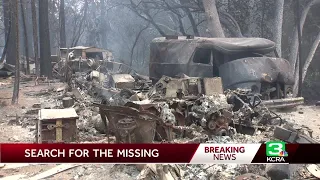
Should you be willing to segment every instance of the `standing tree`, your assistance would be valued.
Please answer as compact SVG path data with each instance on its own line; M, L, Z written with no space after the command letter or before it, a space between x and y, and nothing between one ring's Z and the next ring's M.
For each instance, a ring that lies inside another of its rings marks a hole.
M290 55L289 59L293 65L293 69L295 70L295 78L294 91L294 95L296 96L300 87L299 83L301 83L300 78L304 79L303 76L303 72L300 72L300 68L303 68L303 71L307 72L307 68L311 62L313 58L315 52L314 48L318 48L317 47L319 43L318 38L315 41L312 48L309 53L305 65L302 66L304 67L300 67L299 58L298 56L299 52L299 33L302 35L305 22L311 8L315 5L320 4L320 0L310 0L306 5L302 10L302 11L301 15L297 21L299 21L300 31L300 33L298 29L298 27L294 28L293 41L290 46Z
M10 13L11 9L10 4L10 0L2 0L2 4L3 8L2 7L3 12L3 16L5 29L5 35L7 39L8 34L8 30L10 26L9 27L10 19Z
M39 77L40 75L40 65L39 58L38 41L38 36L37 19L36 8L35 1L37 0L31 0L32 17L33 31L33 42L34 48L35 62L36 76Z
M213 37L225 37L223 29L220 22L219 15L217 9L215 0L202 0L203 5L205 10L205 12L207 19L208 27L209 31Z
M30 74L30 70L29 55L29 50L28 48L29 44L27 28L26 23L24 4L25 2L22 0L20 0L20 6L22 18L23 29L24 41L25 54L26 62L26 74Z
M86 29L86 22L88 11L89 4L88 0L84 0L84 4L80 12L81 12L81 14L80 18L78 22L75 22L74 29L74 33L72 39L71 46L73 47L77 46L78 42L79 42L81 37L84 33Z
M296 63L298 56L299 39L298 36L298 28L294 28L293 42L291 43L290 50L290 55L289 60L293 62L292 63L296 65ZM307 3L307 5L303 8L302 13L300 19L300 29L302 35L303 33L303 28L308 14L312 6L313 6L320 3L320 0L312 0ZM295 69L295 66L294 67Z
M59 13L60 27L60 46L61 48L65 48L67 47L66 42L66 37L65 20L65 4L64 0L60 0L60 9Z
M9 23L8 27L9 25L8 32L4 32L6 33L5 37L6 36L5 44L2 54L0 61L0 63L3 63L7 53L8 44L8 40L10 36L11 30L10 31L11 27L11 23Z
M282 57L281 44L282 46L282 34L283 18L284 0L276 0L276 8L275 15L276 13L275 27L274 31L275 33L274 37L277 48L277 51L280 57Z
M100 22L100 26L101 42L101 47L103 48L107 48L107 26L106 19L107 21L106 14L106 7L105 0L100 0L100 5L101 15L100 20L101 18Z
M12 11L14 11L14 1L10 0L3 0L4 16L4 22L5 26L6 36L9 36L8 41L8 43L6 55L6 62L9 64L14 65L17 58L16 49L16 43L15 39L17 28L16 30L15 22L16 24L15 20L19 20L12 17L16 14ZM12 33L8 34L8 32L9 28L9 24L11 24L10 31Z
M137 44L139 39L143 32L144 31L149 28L150 23L147 24L147 25L140 30L136 37L133 45L131 51L131 56L130 67L132 67L133 63L133 58L134 50Z
M16 104L18 103L19 95L20 74L20 70L19 51L19 29L18 22L19 24L18 17L18 1L20 0L11 0L12 6L12 18L13 22L16 22L13 25L15 29L15 35L14 33L15 40L14 38L15 44L15 53L16 57L15 62L15 78L14 87L13 91L12 104Z
M52 71L51 56L50 41L49 28L48 9L48 0L39 0L39 24L40 44L40 73L50 79L52 78Z

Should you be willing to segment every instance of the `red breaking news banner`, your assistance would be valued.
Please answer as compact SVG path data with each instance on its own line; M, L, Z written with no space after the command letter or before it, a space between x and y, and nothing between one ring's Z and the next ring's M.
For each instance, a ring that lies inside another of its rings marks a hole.
M276 141L265 144L0 144L0 162L3 163L175 163L186 164L190 163L195 164L224 164L233 163L237 164L264 163L296 163L307 164L311 163L316 164L320 163L320 144L286 144L283 142Z
M187 163L191 160L199 145L199 144L156 144L1 144L1 162L4 163L77 163ZM42 155L46 152L51 152L45 155L53 155L57 157L45 157ZM39 150L41 150L42 154L39 154Z

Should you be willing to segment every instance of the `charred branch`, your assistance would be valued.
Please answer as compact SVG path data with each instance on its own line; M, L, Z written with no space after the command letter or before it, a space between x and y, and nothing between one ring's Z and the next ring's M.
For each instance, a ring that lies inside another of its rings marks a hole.
M133 62L133 58L134 50L136 46L136 44L137 44L140 37L144 30L145 31L147 29L148 29L150 23L148 23L145 27L140 30L136 37L133 45L131 51L131 60L130 65L132 68Z
M221 12L220 14L219 12L221 22L232 34L233 37L243 37L240 26L239 25L237 22L229 13L225 12Z

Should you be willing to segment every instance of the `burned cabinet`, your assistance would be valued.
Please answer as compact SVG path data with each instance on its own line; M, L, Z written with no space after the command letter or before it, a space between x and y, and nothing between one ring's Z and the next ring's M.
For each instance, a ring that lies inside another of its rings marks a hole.
M68 109L41 109L39 112L39 119L37 125L37 142L40 143L67 143L74 142L78 141L77 130L77 122L78 116L74 108L70 108Z

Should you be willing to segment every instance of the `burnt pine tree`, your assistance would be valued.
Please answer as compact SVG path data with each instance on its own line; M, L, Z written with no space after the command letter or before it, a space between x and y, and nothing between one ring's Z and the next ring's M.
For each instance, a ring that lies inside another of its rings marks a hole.
M14 47L16 59L15 60L15 78L14 87L13 91L12 104L16 104L18 103L19 95L20 74L20 70L19 51L19 35L18 14L19 14L18 7L18 1L20 0L11 0L12 10L12 19L14 23L13 25L12 23L12 28L13 26L15 30L14 32L16 33L12 33L15 38L14 39L15 43L15 47Z
M67 47L66 44L66 38L65 21L65 5L64 0L60 0L60 8L59 13L60 29L60 46L61 48L65 48Z
M106 20L107 22L106 13L106 5L105 0L100 0L100 8L101 12L100 21L100 26L101 42L101 47L103 48L107 48L107 24Z
M8 36L8 32L10 19L10 14L11 10L9 9L11 9L10 4L10 0L2 0L3 11L3 15L5 30L5 34L6 38Z
M8 47L8 40L11 32L10 28L11 30L11 23L9 20L9 26L8 24L9 28L8 26L8 32L5 32L5 39L6 37L5 42L5 44L2 54L0 61L0 63L4 62L6 55Z
M22 20L23 29L24 43L26 63L26 74L30 74L30 70L29 55L29 42L27 28L26 23L26 19L24 3L26 3L22 0L20 0L20 5Z
M14 17L15 13L14 12L14 1L10 0L3 0L4 21L6 36L6 37L9 35L8 39L8 43L6 55L6 61L8 64L15 65L15 60L17 59L17 55L15 51L16 45L15 37L17 29L16 30L15 21L16 20ZM9 29L10 27L10 35L9 33L8 35ZM10 23L13 26L9 27Z
M31 6L32 16L33 32L33 44L34 48L35 64L36 76L39 77L40 75L40 65L39 58L38 41L38 34L37 21L36 6L35 4L36 0L31 0Z
M3 6L2 11L3 9L3 15L5 31L5 47L4 47L0 62L1 63L3 62L6 56L8 48L9 42L9 38L11 30L10 12L10 6L9 0L2 0L2 4Z
M52 69L51 58L50 41L49 28L48 9L48 0L39 0L39 25L40 45L40 74L49 78L50 80L52 77Z
M207 19L208 25L208 29L213 37L225 37L225 35L220 21L219 16L216 5L216 1L214 0L202 0L202 1Z

